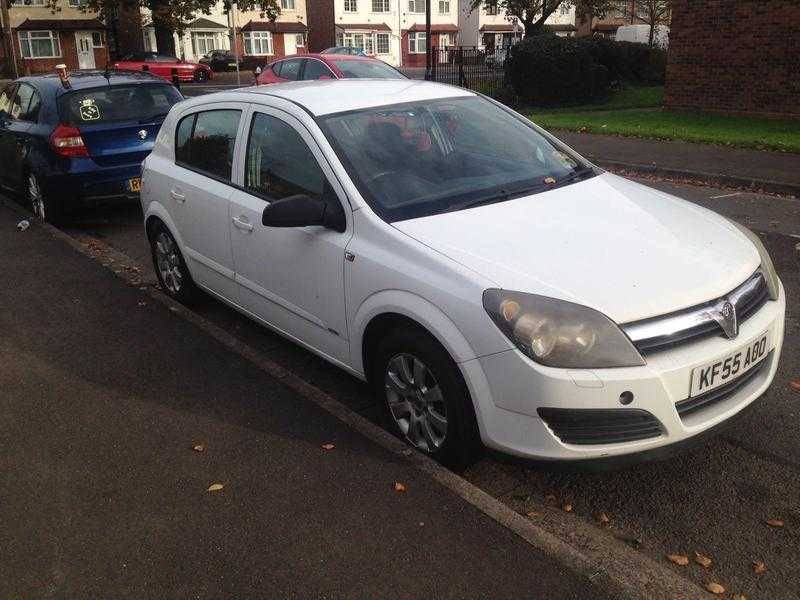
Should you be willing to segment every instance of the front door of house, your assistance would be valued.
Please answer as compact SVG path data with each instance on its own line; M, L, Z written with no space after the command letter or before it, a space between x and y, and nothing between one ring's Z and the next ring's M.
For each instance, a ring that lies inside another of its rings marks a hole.
M85 32L76 32L76 43L78 58L78 63L79 69L92 69L96 68L93 46L92 34Z

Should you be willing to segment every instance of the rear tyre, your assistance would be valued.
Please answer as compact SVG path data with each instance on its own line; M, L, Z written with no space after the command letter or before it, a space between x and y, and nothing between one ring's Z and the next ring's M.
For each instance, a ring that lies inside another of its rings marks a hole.
M480 457L482 446L471 398L458 367L443 347L429 334L420 328L393 329L378 345L372 365L371 378L375 394L379 401L388 427L412 446L452 469L462 469L472 464Z
M197 69L194 73L194 81L197 82L203 82L207 80L208 78L208 73L203 69Z
M150 244L154 267L158 281L162 290L174 299L184 304L189 304L196 300L199 294L199 290L194 283L176 241L168 229L163 224L159 223L153 229L150 235Z
M57 224L63 221L64 215L64 209L61 199L53 197L52 194L46 193L38 176L31 172L27 174L26 191L26 196L28 204L35 216L44 221L53 224Z

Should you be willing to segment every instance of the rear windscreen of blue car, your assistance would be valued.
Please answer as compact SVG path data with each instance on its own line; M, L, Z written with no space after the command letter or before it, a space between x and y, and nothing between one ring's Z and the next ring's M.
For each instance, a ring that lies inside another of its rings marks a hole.
M179 91L171 85L155 84L118 85L77 90L62 95L59 99L59 111L62 123L78 127L98 124L127 121L134 121L144 123L163 120L172 105L184 99Z

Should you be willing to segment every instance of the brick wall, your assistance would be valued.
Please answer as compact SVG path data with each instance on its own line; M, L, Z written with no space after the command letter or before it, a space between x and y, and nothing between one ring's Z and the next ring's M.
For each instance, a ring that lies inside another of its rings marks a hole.
M426 53L409 53L408 35L409 31L404 28L401 32L401 65L409 67L426 67ZM448 34L442 34L432 31L431 38L433 41L433 45L438 47L442 45L442 38Z
M18 47L17 48L18 67L20 75L54 72L57 64L65 64L70 72L79 69L75 32L71 31L59 31L61 50L61 56L56 58L21 58ZM94 49L95 68L104 69L109 58L108 49L106 46ZM13 39L18 39L15 29Z
M710 0L700 3L689 0L674 0L670 37L665 101L668 108L695 109L757 114L800 116L800 3L796 0Z
M336 45L335 32L334 0L307 0L307 16L308 22L307 45L309 52L317 52Z

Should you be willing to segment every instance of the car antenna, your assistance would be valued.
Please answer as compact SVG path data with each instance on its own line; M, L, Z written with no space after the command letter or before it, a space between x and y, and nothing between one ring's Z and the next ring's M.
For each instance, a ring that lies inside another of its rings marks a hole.
M105 77L110 85L110 74L109 61L106 61L104 72L104 79Z

